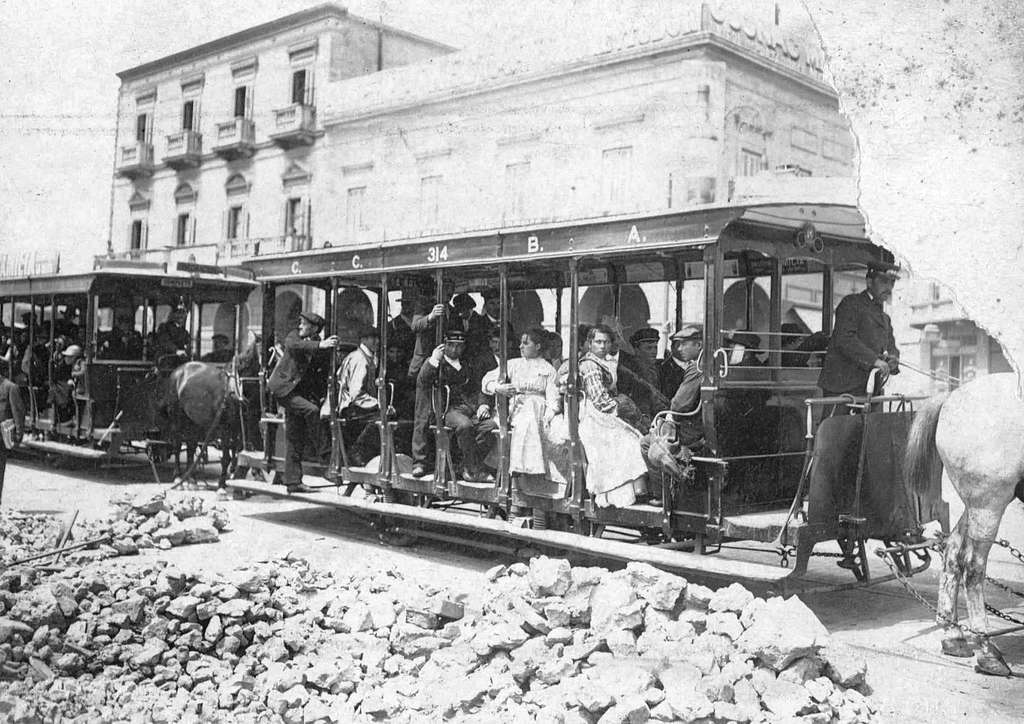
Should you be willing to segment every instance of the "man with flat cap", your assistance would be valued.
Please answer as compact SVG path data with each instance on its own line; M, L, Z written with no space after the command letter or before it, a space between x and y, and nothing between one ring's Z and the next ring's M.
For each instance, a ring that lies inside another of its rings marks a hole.
M869 262L866 277L866 290L846 296L836 308L834 327L818 382L825 396L836 396L844 394L864 395L871 370L877 370L872 394L881 394L885 383L890 375L899 373L899 351L895 343L891 321L883 306L891 298L898 271L893 264L882 262ZM846 411L846 405L839 405L832 413Z
M655 414L668 406L668 399L661 394L657 356L660 333L655 329L647 327L639 329L630 336L629 343L635 354L629 355L620 353L618 373L619 377L618 391L632 399L641 413L643 426L646 427Z
M286 454L284 479L289 492L311 492L302 482L302 461L304 447L308 445L318 454L321 450L319 416L321 398L325 389L325 381L320 373L322 368L321 351L337 346L338 338L333 335L321 341L318 336L324 325L324 319L316 313L300 312L298 328L288 333L283 344L283 355L268 379L268 389L286 411Z
M449 392L448 407L443 423L454 430L462 460L461 478L468 481L481 482L486 479L483 464L489 436L493 426L490 419L478 419L476 415L479 390L474 382L473 370L463 356L465 348L465 334L462 330L449 328L446 332L443 345L437 347L421 368L417 382L417 397L430 395L434 384L446 386ZM427 447L426 434L430 419L423 419L420 414L420 405L417 405L417 416L415 421L413 443L413 477L423 477L427 472Z
M681 328L669 337L670 353L659 365L659 379L662 393L671 401L669 409L674 412L689 413L696 409L700 399L700 392L703 376L699 363L703 342L703 329L695 325L688 325ZM685 430L680 429L680 437L684 444L691 445L703 436L702 420L698 419L689 419L683 426Z

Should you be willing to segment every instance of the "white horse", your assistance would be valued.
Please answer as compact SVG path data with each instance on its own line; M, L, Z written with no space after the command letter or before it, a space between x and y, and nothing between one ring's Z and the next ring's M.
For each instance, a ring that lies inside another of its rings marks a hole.
M984 593L987 559L1005 511L1014 498L1024 496L1024 404L1018 396L1018 382L1016 374L996 374L978 378L952 392L931 398L915 417L907 444L904 465L905 479L921 490L926 486L933 465L942 464L964 504L964 512L946 541L937 604L937 621L943 628L942 650L947 655L965 657L976 655L976 671L988 674L1006 676L1012 674L997 647L988 639ZM957 620L957 599L961 584L965 591L968 619L967 631L959 627Z

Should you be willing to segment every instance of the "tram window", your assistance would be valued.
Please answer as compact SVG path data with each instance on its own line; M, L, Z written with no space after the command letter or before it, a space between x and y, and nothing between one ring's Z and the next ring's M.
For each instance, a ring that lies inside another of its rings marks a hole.
M237 331L237 307L231 303L210 302L200 305L196 333L199 339L199 353L201 361L220 364L230 362L234 355Z
M784 260L782 266L782 322L780 330L781 364L782 368L800 368L820 366L822 349L827 340L822 333L823 328L824 284L824 266L817 260L798 258Z
M355 349L359 344L361 330L365 326L378 326L378 298L376 293L357 287L339 288L336 303L336 315L337 325L331 332L337 335L342 346L345 350Z
M101 297L96 319L96 347L98 359L123 360L141 360L143 355L142 317L144 312L139 303L131 300L119 300Z

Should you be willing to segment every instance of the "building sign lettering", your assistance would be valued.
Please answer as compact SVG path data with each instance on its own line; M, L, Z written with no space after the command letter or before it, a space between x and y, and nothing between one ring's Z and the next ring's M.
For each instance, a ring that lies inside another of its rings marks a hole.
M706 32L710 32L768 59L818 80L823 79L823 58L819 52L782 35L778 28L770 26L745 18L741 20L727 18L722 8L705 3L702 7L701 29Z

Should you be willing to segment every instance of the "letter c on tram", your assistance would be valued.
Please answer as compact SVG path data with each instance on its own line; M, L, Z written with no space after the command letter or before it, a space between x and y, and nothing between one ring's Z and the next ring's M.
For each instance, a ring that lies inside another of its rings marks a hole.
M353 269L358 269L362 268L360 257L357 253L352 258L351 264Z

